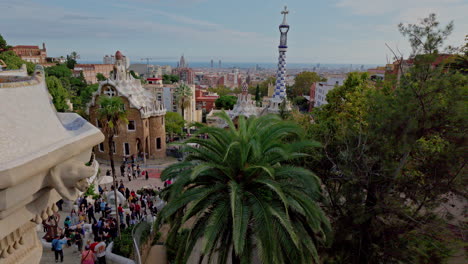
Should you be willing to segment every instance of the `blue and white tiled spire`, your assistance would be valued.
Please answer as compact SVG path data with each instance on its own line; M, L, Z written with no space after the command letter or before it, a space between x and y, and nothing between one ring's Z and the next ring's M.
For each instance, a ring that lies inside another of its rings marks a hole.
M286 99L286 62L287 40L287 34L289 30L289 26L286 20L286 16L289 12L285 6L284 10L280 13L284 15L283 22L279 26L279 30L281 34L280 39L280 44L278 47L279 51L278 66L276 83L275 88L273 95L271 99L270 110L274 112L278 110L278 106Z

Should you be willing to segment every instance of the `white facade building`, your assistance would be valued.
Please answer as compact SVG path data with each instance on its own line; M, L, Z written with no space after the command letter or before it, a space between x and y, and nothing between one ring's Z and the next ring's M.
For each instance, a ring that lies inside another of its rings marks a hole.
M327 93L335 87L338 86L343 85L343 83L345 79L344 77L331 77L325 82L321 82L317 83L316 87L315 96L315 107L318 107L322 105L327 104L326 97Z

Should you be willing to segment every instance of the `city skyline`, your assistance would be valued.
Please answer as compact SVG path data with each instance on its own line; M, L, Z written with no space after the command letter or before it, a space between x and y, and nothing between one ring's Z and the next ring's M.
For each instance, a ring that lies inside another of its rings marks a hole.
M416 23L418 18L426 17L434 11L443 26L453 19L456 27L447 44L458 46L462 44L468 27L468 19L463 15L468 8L468 2L461 0L422 0L404 1L338 0L315 3L308 1L269 1L268 5L259 1L220 2L207 0L178 0L167 3L163 1L137 0L105 1L94 2L87 0L69 3L57 0L36 1L32 0L7 1L0 0L0 10L7 10L0 17L1 33L10 45L39 45L46 42L48 54L52 56L65 55L73 51L78 52L83 60L102 60L102 56L120 50L136 64L142 57L151 57L163 61L177 60L183 53L189 62L212 61L274 63L277 59L277 48L279 35L278 26L283 18L280 13L285 3L290 11L288 21L290 25L288 63L324 63L383 64L393 56L385 44L398 49L407 57L410 53L408 42L397 31L398 22Z

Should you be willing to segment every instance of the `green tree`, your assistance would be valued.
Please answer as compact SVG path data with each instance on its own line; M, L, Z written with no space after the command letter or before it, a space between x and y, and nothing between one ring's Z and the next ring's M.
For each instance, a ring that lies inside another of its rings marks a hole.
M179 113L175 112L167 112L165 118L165 123L166 133L169 134L171 141L174 137L174 134L181 134L183 131L183 129L185 122L183 118Z
M255 97L256 105L259 106L261 105L260 88L258 84L257 84L255 91Z
M184 111L186 108L190 107L191 103L191 98L193 94L191 88L187 85L185 83L181 83L177 88L174 93L177 104L181 109L181 115L185 120Z
M179 76L175 75L171 75L165 74L163 76L163 84L170 84L179 82Z
M49 76L54 76L58 78L69 78L72 76L72 72L71 71L66 65L62 64L59 65L47 67L45 69L46 74Z
M123 101L120 97L116 97L100 96L98 103L101 106L98 110L98 118L102 125L102 130L107 138L108 140L108 151L113 179L114 180L112 188L114 192L114 197L117 198L117 188L118 184L115 169L113 157L114 147L114 143L113 139L115 135L117 135L119 131L119 127L122 122L127 124L126 112ZM118 234L120 238L120 217L116 217L117 221ZM115 208L118 208L117 199L115 199Z
M451 195L465 196L466 176L466 155L467 77L456 71L448 71L444 64L434 64L439 58L435 49L425 48L421 51L428 53L414 56L413 65L404 70L398 83L376 90L366 74L351 73L343 85L335 88L327 94L327 104L314 110L314 122L309 126L310 137L322 141L325 148L312 154L311 159L303 161L311 168L315 168L322 180L330 201L324 209L331 218L335 235L331 247L327 250L331 263L442 263L449 254L455 239L447 225L450 214L437 213L436 209L446 205L446 198ZM428 28L426 34L433 34L434 28ZM439 23L432 23L436 28Z
M9 44L8 46L6 41L1 34L0 35L0 52L9 48L10 48Z
M99 82L104 81L107 79L102 73L98 73L97 72L96 77Z
M219 98L215 100L215 104L216 108L221 109L228 110L232 110L237 101L237 96L225 95L224 96L220 96Z
M162 180L173 179L174 183L164 190L161 195L168 203L159 213L158 223L169 222L170 228L167 241L168 251L174 263L186 263L197 242L203 240L199 264L204 258L209 263L227 263L229 258L231 263L251 263L254 254L260 257L263 263L320 263L316 245L325 242L330 229L328 221L317 202L321 199L319 179L309 170L292 166L286 166L283 162L303 156L302 150L317 146L316 142L302 140L303 132L297 125L282 121L277 115L268 115L257 118L249 118L239 117L238 129L224 111L219 116L227 122L229 129L210 127L202 127L198 133L210 136L206 140L195 137L188 139L186 143L196 143L197 147L185 146L185 152L189 154L183 162L171 165L162 172Z
M442 47L444 40L452 33L454 26L453 20L443 28L439 28L439 22L437 21L436 14L432 13L428 17L421 20L419 24L411 24L405 25L401 22L398 26L400 32L403 36L407 36L409 40L412 50L413 56L421 53L424 54L429 54L438 53L438 49Z
M294 105L298 107L298 108L301 112L305 112L308 111L309 107L309 102L305 97L301 96L296 96L298 97L293 98L292 103Z
M208 91L214 93L215 93L220 96L231 95L229 94L234 94L233 90L225 86L219 86L215 87L212 87L208 88Z
M68 110L67 99L69 98L69 94L67 90L63 87L61 82L57 77L53 76L47 76L46 79L47 89L48 87L49 92L52 96L54 105L57 111L62 112Z
M295 77L295 81L294 85L287 90L288 92L288 97L293 98L304 95L304 94L308 95L310 92L310 88L314 82L324 81L324 79L320 77L317 73L305 71L300 73Z
M69 55L67 55L66 66L70 69L74 69L75 65L77 64L77 60L79 57L79 55L74 51Z

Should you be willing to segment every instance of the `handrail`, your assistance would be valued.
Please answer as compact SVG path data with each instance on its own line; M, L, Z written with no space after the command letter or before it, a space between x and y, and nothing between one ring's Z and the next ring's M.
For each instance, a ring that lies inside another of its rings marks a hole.
M134 233L136 228L141 224L139 223L133 227L132 230L132 237L134 248L135 258L136 258L135 260L137 264L142 264L141 257L141 255L138 244L136 240L135 233Z

